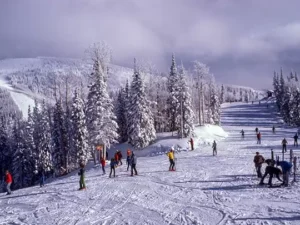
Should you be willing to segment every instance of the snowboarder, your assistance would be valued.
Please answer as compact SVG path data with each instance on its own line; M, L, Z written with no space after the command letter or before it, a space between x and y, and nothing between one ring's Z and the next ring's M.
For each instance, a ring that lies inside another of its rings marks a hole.
M80 187L79 190L83 190L86 189L85 182L85 171L84 167L85 167L84 163L80 163L80 172L79 170L78 174L80 177L79 183Z
M6 187L7 191L7 195L10 195L11 193L11 185L13 181L12 177L8 170L6 170L5 175L6 175L5 177L5 181L7 185Z
M131 155L127 155L126 164L127 162L127 172L129 170L129 166L131 166Z
M102 167L103 175L105 174L105 165L106 163L103 157L102 158L101 156L100 161Z
M110 164L110 173L109 177L111 177L113 171L114 178L115 176L115 168L117 164L117 160L116 162L115 158L112 158Z
M287 152L287 143L288 143L286 139L284 138L282 141L282 152Z
M43 187L45 182L45 173L43 168L42 167L39 171L39 175L40 187Z
M263 164L265 160L263 156L258 153L260 152L256 152L256 154L253 161L255 165L256 170L258 178L261 178L262 176L261 170L262 164Z
M265 170L265 172L261 179L260 183L258 184L262 185L264 184L264 180L267 175L269 174L269 178L268 185L271 186L272 186L272 179L274 175L275 175L278 180L282 182L282 181L279 176L282 173L280 169L272 166L267 166Z
M137 158L133 152L132 151L131 158L131 176L133 176L133 170L135 173L135 175L138 175L136 168L137 160Z
M274 135L275 133L275 126L273 124L272 131Z
M257 135L258 132L258 128L256 126L255 131Z
M242 131L240 133L242 134L242 138L244 138L244 132L242 128Z
M283 181L282 185L287 186L288 186L289 182L289 177L290 171L292 167L292 164L290 162L284 161L277 161L276 164L282 168L283 177Z
M262 133L258 132L257 137L257 144L261 144L261 134Z
M170 162L169 171L175 171L174 166L175 168L174 153L174 148L172 147L171 149L167 154L168 157Z
M217 144L215 140L214 141L212 146L213 152L213 156L217 155Z
M191 146L191 150L194 150L194 143L193 138L190 138L189 142Z
M298 134L296 133L294 137L294 146L297 146L298 148Z
M119 159L118 164L118 165L122 165L122 155L121 151L118 150L117 152L118 156L118 161Z

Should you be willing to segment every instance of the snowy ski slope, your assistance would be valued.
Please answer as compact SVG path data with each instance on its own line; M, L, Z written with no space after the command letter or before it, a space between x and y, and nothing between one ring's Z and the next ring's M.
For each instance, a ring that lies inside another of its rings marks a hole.
M168 172L168 158L164 155L149 157L139 157L137 167L139 175L131 178L124 165L116 169L118 177L109 179L107 175L102 176L99 168L91 168L86 175L87 191L78 191L78 177L76 173L67 177L59 179L47 184L44 188L33 187L16 191L10 196L0 194L0 224L56 224L60 225L115 224L151 224L155 225L172 224L206 224L210 225L219 224L271 224L300 224L300 191L298 182L287 188L269 188L257 186L258 180L255 176L253 164L253 158L256 151L260 151L267 159L270 155L270 148L274 148L277 155L280 150L280 144L283 137L287 138L288 142L292 143L292 137L296 129L288 128L279 123L280 119L273 111L272 107L267 108L265 104L249 104L235 103L224 105L222 115L222 125L229 135L225 140L218 139L218 156L213 158L211 146L207 145L202 145L192 152L183 151L177 154L177 172ZM256 125L262 133L262 144L257 146L254 131ZM240 133L241 129L245 129L245 139L241 140ZM272 134L271 128L274 123L277 128L276 134ZM295 149L296 153L300 156L299 149ZM273 183L278 183L274 178Z

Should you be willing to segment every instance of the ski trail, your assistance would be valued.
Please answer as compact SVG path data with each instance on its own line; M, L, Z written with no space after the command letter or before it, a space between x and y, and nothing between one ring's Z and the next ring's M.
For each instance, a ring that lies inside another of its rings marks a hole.
M139 157L137 167L139 175L131 177L124 164L116 169L117 178L108 178L108 175L101 176L101 168L90 169L86 174L87 191L77 191L78 185L78 178L75 174L49 183L42 189L35 187L27 188L16 191L12 196L0 195L0 224L46 224L69 225L94 224L121 225L125 224L166 225L176 225L205 224L209 225L262 224L281 224L298 225L300 221L300 209L297 196L300 196L299 184L295 183L292 187L272 189L257 186L258 180L255 174L253 160L256 151L260 152L266 158L270 157L270 148L274 149L276 155L281 149L280 143L283 136L291 137L295 130L281 124L277 125L280 120L277 114L270 111L274 106L269 104L269 109L262 101L262 105L237 103L225 104L222 110L222 123L229 136L225 139L218 141L218 155L213 158L211 145L200 145L195 151L177 153L177 172L168 171L169 163L168 159L164 154L151 157ZM256 145L255 126L262 132L262 145ZM276 134L271 133L271 127L276 124ZM245 139L241 138L240 130L245 130ZM295 148L295 154L300 156L300 148ZM274 183L278 182L274 179Z

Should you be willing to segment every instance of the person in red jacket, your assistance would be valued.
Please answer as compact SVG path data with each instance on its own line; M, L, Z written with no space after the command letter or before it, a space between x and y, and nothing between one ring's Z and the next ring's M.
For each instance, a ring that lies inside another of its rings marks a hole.
M118 152L117 150L114 156L115 162L116 162L116 166L118 166L119 162L119 157Z
M103 157L101 157L100 162L102 166L103 176L105 173L105 165L106 163Z
M10 195L11 193L11 189L10 189L13 179L12 181L12 177L8 170L7 170L5 174L6 174L6 178L7 190L7 195Z

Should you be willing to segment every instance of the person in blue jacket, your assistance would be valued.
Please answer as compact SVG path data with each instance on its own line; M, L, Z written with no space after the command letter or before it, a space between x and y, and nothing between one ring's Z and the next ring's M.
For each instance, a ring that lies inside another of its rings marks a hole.
M288 186L289 180L289 176L292 166L293 165L289 162L285 161L277 161L277 163L276 164L282 168L283 177L283 181L282 185L287 186Z
M116 158L112 158L110 164L110 173L109 177L111 177L113 171L114 178L115 176L115 168L118 162L114 159Z

